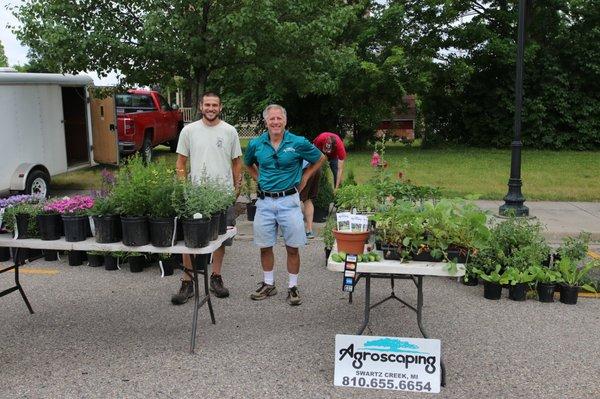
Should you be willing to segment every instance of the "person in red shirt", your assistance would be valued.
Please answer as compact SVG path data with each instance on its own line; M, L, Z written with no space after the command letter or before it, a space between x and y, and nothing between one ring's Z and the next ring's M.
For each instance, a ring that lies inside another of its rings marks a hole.
M323 132L314 139L313 144L327 156L331 170L332 170L334 182L334 190L338 189L342 181L344 160L346 159L346 150L343 141L337 134L329 132Z
M335 190L340 186L342 179L344 161L346 157L346 151L342 140L337 134L329 132L323 132L316 137L313 143L321 152L327 156L331 170L332 170ZM313 200L317 197L320 173L315 173L311 178L300 195L303 206L304 217L306 222L305 228L307 238L311 239L315 237L312 231L314 212L314 207Z

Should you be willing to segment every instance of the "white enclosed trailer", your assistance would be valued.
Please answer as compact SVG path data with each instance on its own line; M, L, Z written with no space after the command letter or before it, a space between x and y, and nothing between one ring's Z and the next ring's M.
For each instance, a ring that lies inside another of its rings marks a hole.
M72 170L88 167L98 163L113 164L118 163L118 151L115 124L114 105L90 98L90 88L94 81L87 75L76 75L0 72L0 193L17 192L47 194L51 177Z

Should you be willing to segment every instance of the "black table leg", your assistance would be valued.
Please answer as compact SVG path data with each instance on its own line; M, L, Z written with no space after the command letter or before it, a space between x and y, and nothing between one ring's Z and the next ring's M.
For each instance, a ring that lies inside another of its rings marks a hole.
M210 254L201 254L192 258L192 279L194 287L194 309L191 341L190 352L194 354L197 328L198 310L206 303L208 303L209 311L211 318L212 324L215 324L215 320L214 313L210 299L210 294L208 282L209 270L209 264ZM204 291L205 289L204 297L200 300L198 274L199 273L203 274L204 284Z
M14 265L4 269L0 270L0 274L14 269L15 282L15 286L0 292L0 297L4 296L14 291L19 290L20 293L31 315L35 313L34 312L22 287L19 280L19 266L20 268L19 259L19 248L16 248L13 257Z
M370 307L370 287L371 277L367 273L366 277L366 281L365 285L366 287L365 296L364 319L362 324L357 333L357 335L362 335L365 329L369 322L371 305Z

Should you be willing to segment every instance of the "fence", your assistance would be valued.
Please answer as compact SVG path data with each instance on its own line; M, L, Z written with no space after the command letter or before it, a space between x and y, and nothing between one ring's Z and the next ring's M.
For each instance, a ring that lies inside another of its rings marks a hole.
M245 138L254 137L259 135L263 129L262 125L258 119L249 122L245 121L240 123L232 123L236 128L238 132L239 137ZM184 124L190 123L194 121L192 117L192 107L181 107L180 109L181 113L182 111Z

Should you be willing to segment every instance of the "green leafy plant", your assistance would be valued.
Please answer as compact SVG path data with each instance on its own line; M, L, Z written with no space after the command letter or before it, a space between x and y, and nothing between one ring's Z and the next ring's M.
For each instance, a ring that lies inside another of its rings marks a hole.
M560 272L562 280L566 285L573 286L580 286L589 291L594 291L593 287L589 286L585 283L587 275L591 270L600 266L599 261L591 261L586 263L583 267L579 268L577 262L567 257L562 257L556 265L557 270Z
M509 281L507 279L501 272L501 267L498 263L491 271L486 271L476 268L473 269L476 274L478 274L481 279L490 283L505 284Z
M112 192L118 210L122 215L131 216L145 216L148 212L150 202L149 200L151 187L149 183L154 177L150 167L146 167L141 157L137 155L128 160L126 164L122 166L117 175L117 180Z
M333 235L333 231L336 227L336 221L334 216L329 216L327 219L325 224L321 232L324 242L325 248L329 248L329 249L333 248L334 243L335 239Z
M522 284L528 284L535 281L536 276L534 272L530 267L524 270L521 270L515 267L510 267L505 270L503 274L503 278L511 285Z
M5 208L3 219L4 226L9 231L15 231L16 219L16 214L25 214L29 215L28 226L28 236L35 237L39 235L38 226L36 217L43 212L43 203L36 203L22 202Z
M334 201L334 194L332 181L330 177L331 173L328 164L324 163L321 168L321 176L319 182L318 191L317 196L314 202L314 207L321 209L329 209L329 205Z
M533 265L530 269L532 273L533 273L535 277L535 281L541 283L550 284L557 283L562 281L561 273L557 270L552 269L544 267L537 265Z
M150 179L148 182L149 188L148 197L148 216L156 218L170 218L176 215L171 198L172 193L176 183L174 171L163 159L159 162L148 165Z
M576 237L567 237L562 240L561 246L557 249L557 253L562 257L566 257L576 262L583 260L587 255L588 250L591 237L591 234L587 232L582 232Z
M190 219L201 214L204 219L219 211L221 206L223 193L219 190L214 189L214 187L209 185L198 185L188 181L178 183L172 192L172 204L177 215L181 218L185 218Z
M110 196L105 197L96 197L94 200L94 205L86 212L90 216L101 216L116 215L118 212L118 208L114 197Z
M355 209L360 212L373 212L380 208L380 202L378 201L376 188L371 185L366 184L362 185L347 185L338 189L335 194L335 202L338 209L343 210L350 210Z

